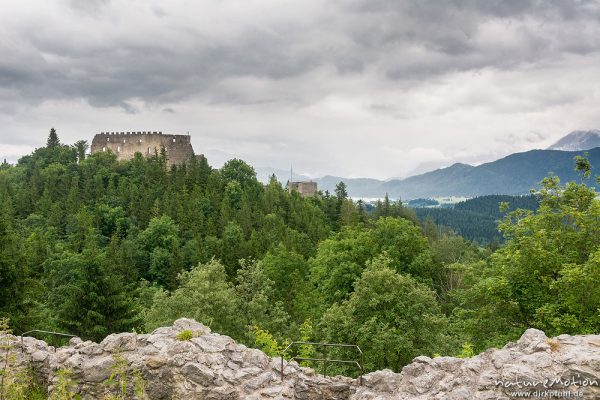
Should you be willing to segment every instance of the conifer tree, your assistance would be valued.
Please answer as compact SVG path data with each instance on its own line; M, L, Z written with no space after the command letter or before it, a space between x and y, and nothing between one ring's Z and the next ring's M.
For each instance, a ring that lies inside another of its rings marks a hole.
M50 304L57 318L56 323L60 328L83 338L99 341L110 333L129 331L137 325L138 317L132 297L123 282L121 276L111 273L108 267L111 261L106 259L103 254L88 249L80 254L65 252L60 257L49 264L49 271L52 288L50 299Z
M47 141L46 147L49 148L55 148L61 145L56 131L55 128L51 128Z

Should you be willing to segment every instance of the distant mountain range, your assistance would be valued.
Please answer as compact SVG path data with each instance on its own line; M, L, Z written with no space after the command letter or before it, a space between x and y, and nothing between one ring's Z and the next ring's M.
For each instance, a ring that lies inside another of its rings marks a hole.
M545 150L535 150L519 153L515 153L495 161L476 166L460 163L403 179L393 179L385 181L368 178L346 178L335 176L326 176L314 179L318 184L319 190L333 192L337 183L342 181L346 184L349 195L355 198L382 198L386 193L393 199L400 198L404 200L420 198L456 196L471 197L496 194L513 195L527 194L531 189L539 187L540 181L551 173L557 175L563 182L580 179L581 175L574 170L574 157L587 151L590 162L593 168L593 176L600 174L600 130L573 131ZM268 168L261 168L257 170L260 179L265 181L266 176L274 172L284 184L288 180L289 172ZM294 180L309 180L308 177L294 175ZM589 180L592 185L595 180Z
M583 155L584 151L532 150L527 152L513 154L495 161L475 166L457 163L449 167L400 180L380 181L373 179L350 179L328 176L317 180L320 190L333 190L337 182L342 181L346 183L348 192L352 197L371 198L383 197L386 193L392 198L410 199L449 196L463 196L470 197L495 194L520 195L528 193L530 189L538 187L539 182L551 173L555 174L563 181L577 180L581 175L574 170L574 156ZM588 157L595 171L600 171L600 148L588 150Z

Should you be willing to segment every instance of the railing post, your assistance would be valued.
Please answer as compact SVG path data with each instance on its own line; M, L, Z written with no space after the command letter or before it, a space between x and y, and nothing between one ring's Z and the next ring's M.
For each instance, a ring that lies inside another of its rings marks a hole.
M359 383L362 387L363 382L364 366L364 354L361 352L363 351L359 349L360 351L360 358L361 362L360 369L360 374Z
M327 368L327 360L328 362L327 355L327 343L324 343L323 346L323 353L324 363L323 374L324 378L326 376Z

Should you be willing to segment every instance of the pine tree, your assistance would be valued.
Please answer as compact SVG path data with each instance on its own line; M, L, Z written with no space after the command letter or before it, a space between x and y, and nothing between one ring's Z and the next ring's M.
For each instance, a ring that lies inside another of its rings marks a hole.
M347 185L342 181L341 181L336 185L335 190L336 196L340 205L342 201L348 198L347 187Z
M61 145L57 134L55 128L51 128L47 141L46 147L49 148L55 148Z
M437 228L432 216L428 214L423 224L423 228L424 234L428 239L430 243L432 243L436 241L438 237L437 232Z
M391 204L389 197L387 192L386 192L383 203L382 210L382 216L386 217L390 216Z
M133 300L122 280L121 276L111 273L107 266L112 262L102 255L86 249L82 254L66 252L58 259L49 264L49 276L52 288L50 298L50 304L55 313L59 327L67 332L75 334L85 339L102 340L108 333L129 331L137 325L138 319Z

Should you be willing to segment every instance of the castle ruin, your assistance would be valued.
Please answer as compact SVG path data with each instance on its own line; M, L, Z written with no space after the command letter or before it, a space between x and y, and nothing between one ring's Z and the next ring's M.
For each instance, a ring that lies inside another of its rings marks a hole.
M94 136L91 147L91 154L110 151L116 155L118 160L129 160L133 158L134 154L138 152L148 157L165 150L167 158L167 165L178 165L188 162L194 155L191 139L189 135L177 135L165 134L158 132L142 131L144 132L102 132Z
M303 197L311 197L316 195L317 191L317 183L312 181L288 181L288 190L290 194L293 191L297 191Z

